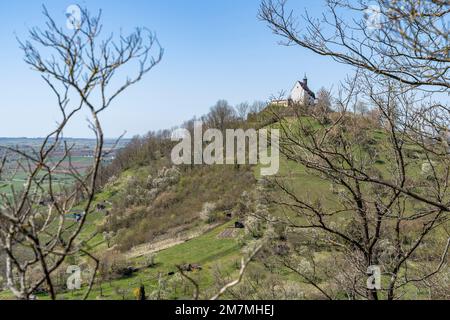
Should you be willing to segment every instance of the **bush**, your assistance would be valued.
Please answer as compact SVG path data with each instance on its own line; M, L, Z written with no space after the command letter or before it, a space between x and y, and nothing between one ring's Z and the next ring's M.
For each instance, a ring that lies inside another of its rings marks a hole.
M203 221L210 224L211 223L215 222L217 219L217 214L215 214L215 205L216 204L207 202L205 203L204 203L202 211L200 213L200 217L202 220Z
M145 258L145 266L148 268L152 268L156 266L156 254L154 253L149 253Z
M264 234L264 225L261 219L258 218L252 215L249 215L246 220L245 224L246 232L252 236L252 237L257 239L261 238Z

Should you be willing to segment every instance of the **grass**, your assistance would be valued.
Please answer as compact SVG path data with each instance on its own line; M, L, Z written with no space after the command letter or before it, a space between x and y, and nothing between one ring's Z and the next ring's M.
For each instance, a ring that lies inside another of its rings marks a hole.
M171 289L163 298L170 299L187 299L192 297L194 287L189 283L176 287L177 271L176 266L189 263L200 264L204 269L188 274L198 281L202 298L207 298L213 294L218 270L226 276L235 276L242 253L240 244L237 239L219 239L218 235L226 229L232 227L233 222L231 221L207 233L189 241L161 251L156 254L156 265L151 268L142 268L131 277L104 282L101 286L95 285L89 299L134 299L133 290L141 285L145 286L147 295L154 296L160 281L166 282ZM319 200L326 206L332 208L337 209L337 196L332 193L329 182L307 170L304 166L281 157L279 175L297 195L306 196L312 202ZM233 187L233 181L212 181L205 183L206 179L222 174L219 168L214 168L218 171L209 177L202 171L198 171L192 176L184 176L175 190L178 196L188 199L202 196L203 201L209 201L209 194L218 197L228 189ZM99 202L113 198L123 190L127 177L148 175L148 168L142 167L128 170L123 173L118 181L97 195L95 201ZM103 221L103 213L91 213L88 218L87 224L82 233L82 238L88 239L96 232L98 224ZM86 245L95 253L100 253L106 251L106 245L101 234L97 234ZM416 179L420 174L420 166L424 159L409 159L408 176ZM295 274L280 267L276 276L285 281L301 282ZM385 176L391 175L386 161L386 154L380 153L380 161L374 166ZM79 291L61 293L58 298L69 299L78 299L83 297L86 287ZM375 130L371 133L378 144L382 144L387 138L386 133L380 130ZM325 261L336 253L328 251L319 251L315 253L317 258ZM184 206L199 206L196 210L201 207L201 203L192 203L187 200L185 204L173 207L174 213L181 212ZM146 259L141 257L128 261L130 265L142 267ZM262 262L254 262L251 269L259 270L262 276L265 271ZM272 215L285 215L285 211L279 207L272 207ZM416 287L408 287L407 297L412 297L416 292ZM307 294L314 293L314 289L304 284L304 289ZM254 167L254 176L259 178L260 167ZM11 298L8 294L0 291L0 298ZM176 272L174 276L169 276L169 272ZM327 284L328 280L324 279L323 284ZM39 297L46 300L46 295ZM426 293L419 292L420 297Z
M215 281L214 274L219 268L221 272L228 275L237 273L236 265L239 263L241 255L240 245L236 239L226 239L218 238L218 235L227 228L233 227L234 222L229 222L213 230L206 234L192 240L165 250L160 251L156 255L156 266L152 268L145 268L136 273L131 277L106 282L102 284L102 299L120 300L124 297L118 292L123 292L126 299L134 299L133 293L133 289L138 287L142 284L146 287L147 295L158 289L159 274L166 281L176 276L168 276L168 273L173 272L178 273L176 266L191 263L200 264L203 270L188 274L199 281L200 291L203 295L207 294L209 288L213 286ZM167 298L174 299L192 298L192 286L189 290L174 292ZM82 287L82 290L75 292L68 292L59 296L59 298L68 299L74 299L81 298L85 292ZM96 285L89 298L94 299L100 296L100 287ZM130 265L143 265L145 258L138 258L134 260L129 261Z
M178 273L177 266L190 263L200 264L203 270L194 272L188 275L196 278L199 282L200 288L200 292L204 295L208 293L208 289L215 284L214 273L218 270L225 275L232 275L238 272L236 267L239 263L241 256L241 247L236 239L224 239L217 237L220 233L234 225L233 220L197 238L179 245L161 251L156 254L156 266L152 268L144 268L137 272L131 277L105 282L102 285L102 295L101 299L114 300L122 300L122 291L126 299L134 299L133 290L143 284L148 294L157 289L160 273L165 281L177 276L169 276L168 273L173 272ZM83 297L85 293L86 287L84 286L78 291L68 292L58 295L58 299L79 299ZM173 293L167 298L176 299L191 298L193 290L192 286L188 286L188 290ZM88 299L95 299L100 296L100 287L96 283ZM133 265L137 266L145 263L144 258L138 258L129 261L129 265ZM5 291L0 293L0 299L11 299L12 295ZM39 295L39 299L48 299L48 295Z
M142 273L151 277L162 270L162 274L177 264L191 262L204 264L206 272L199 275L201 289L205 290L215 284L212 275L213 267L220 264L227 274L236 274L236 264L240 257L239 247L237 243L227 250L227 245L224 240L218 241L210 236L213 232L207 236L203 236L188 243L176 246L160 253L157 260L160 264L154 272L150 271ZM282 158L280 162L280 175L298 195L306 195L311 202L321 200L324 205L334 209L337 205L337 196L330 191L330 183L298 164ZM277 277L282 281L290 281L299 283L306 294L310 296L316 291L306 284L302 284L297 275L281 267L277 272ZM417 159L407 159L408 163L407 176L414 179L420 178L421 164L425 160L421 158ZM412 285L408 285L406 289L405 298L426 298L427 293ZM386 161L380 161L374 165L386 178L391 174ZM386 133L375 129L373 136L377 143L381 144L388 138ZM315 252L316 258L326 260L332 257L335 253L326 250ZM261 262L254 262L250 269L259 270L261 277L267 272ZM167 298L173 299L190 298L190 295L174 294ZM137 286L141 282L145 283L141 276L131 279L133 285ZM278 208L272 208L273 214L286 214ZM149 288L156 289L156 281L148 281ZM385 149L380 155L380 160L386 160ZM254 168L255 176L258 178L259 168ZM322 285L327 286L329 282L324 278ZM407 149L416 150L413 146L406 145ZM382 282L387 282L389 277L385 275ZM111 294L114 299L121 298L116 294ZM131 284L125 280L123 284L127 287ZM413 203L408 203L408 209L412 209ZM132 294L126 297L133 299ZM340 217L345 218L345 214Z

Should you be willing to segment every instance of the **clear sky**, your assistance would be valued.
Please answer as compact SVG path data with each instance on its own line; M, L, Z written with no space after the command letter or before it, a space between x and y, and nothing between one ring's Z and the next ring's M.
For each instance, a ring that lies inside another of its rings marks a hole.
M58 119L54 97L38 75L25 64L15 37L26 39L28 29L34 26L43 26L42 4L46 5L48 9L58 22L64 25L66 8L74 3L93 11L103 9L103 24L108 31L131 30L132 27L141 26L155 31L165 51L163 61L136 86L126 92L102 118L106 136L115 137L126 131L128 137L154 130L169 128L178 125L196 115L201 116L219 99L225 99L234 105L243 101L265 100L282 90L289 91L296 80L302 79L304 74L308 75L310 87L314 92L323 86L327 87L336 86L349 70L328 58L315 55L299 47L286 47L278 45L279 38L272 34L265 24L256 18L260 0L136 0L132 1L106 0L87 0L78 2L62 0L32 1L19 0L15 1L0 1L0 74L0 137L36 137L45 135ZM65 132L66 136L79 137L88 137L85 118L81 116ZM297 0L296 5L301 13L306 7L313 15L320 15L323 1Z

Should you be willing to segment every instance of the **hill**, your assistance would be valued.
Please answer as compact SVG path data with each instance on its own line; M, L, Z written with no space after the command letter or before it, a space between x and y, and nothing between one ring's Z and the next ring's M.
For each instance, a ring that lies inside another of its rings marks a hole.
M102 185L95 198L96 211L89 214L87 227L83 231L81 245L99 260L97 276L88 299L135 299L142 285L149 299L190 299L195 295L197 283L200 298L210 298L222 285L238 276L241 258L257 243L264 241L264 248L249 265L242 284L227 293L225 299L323 299L325 292L334 292L336 298L347 299L346 292L336 286L336 271L345 269L345 251L329 245L329 238L306 229L301 231L285 225L266 223L277 218L289 219L293 224L302 224L305 218L296 216L294 211L279 203L286 201L286 194L274 184L288 186L293 194L306 195L311 203L320 203L323 207L339 211L341 204L339 198L343 191L316 172L283 155L280 160L280 172L275 178L266 180L259 176L258 166L171 166L169 155L173 143L168 140L167 132L133 139L117 156L111 164L103 169ZM96 267L86 255L69 258L55 276L59 299L80 299L85 295L90 274ZM389 133L366 122L364 138L359 145L354 145L355 151L368 153L368 145L378 150L374 168L386 176L390 173L388 154L384 152ZM69 292L66 287L66 268L74 263L83 270L83 288ZM427 157L411 145L408 152L410 156L409 176L419 177L421 166ZM352 215L344 213L330 218L332 223L354 234L358 232L353 224ZM407 286L404 298L428 298L427 288L412 284ZM288 125L298 126L297 118L291 116L279 121L269 121L272 128ZM427 245L441 246L446 228L442 229L426 241ZM314 130L320 130L320 124L310 117L302 116L300 122ZM412 226L408 237L401 241L412 242L418 231L418 226ZM249 123L232 120L226 126L248 127ZM411 264L419 264L431 256L419 256ZM41 299L48 298L44 288L37 296ZM256 120L267 125L267 116L262 116ZM10 293L2 292L0 297L8 298Z

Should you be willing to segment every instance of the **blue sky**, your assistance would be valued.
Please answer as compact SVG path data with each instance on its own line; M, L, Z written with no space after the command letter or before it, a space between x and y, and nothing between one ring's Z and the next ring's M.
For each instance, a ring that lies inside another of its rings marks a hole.
M265 100L281 90L290 90L295 81L303 78L304 72L308 75L310 87L316 91L323 86L327 87L336 86L350 70L328 58L315 55L299 47L286 47L278 45L279 38L272 34L265 24L256 18L260 0L142 0L128 1L110 0L68 1L64 0L32 1L0 1L0 69L2 73L0 84L2 97L0 101L0 137L33 137L42 136L53 127L58 119L54 97L37 74L24 63L15 36L26 39L28 29L34 26L42 26L44 21L40 8L44 3L57 21L64 26L66 7L75 3L94 11L103 9L103 23L107 31L131 30L135 26L146 27L156 32L165 52L163 61L136 86L126 92L102 117L106 136L115 137L126 131L128 136L176 126L196 115L203 115L218 99L226 99L233 105L244 101ZM66 132L66 136L89 137L85 118L82 114L73 122ZM322 11L322 1L299 0L295 2L298 10L302 11L306 8L317 17Z

